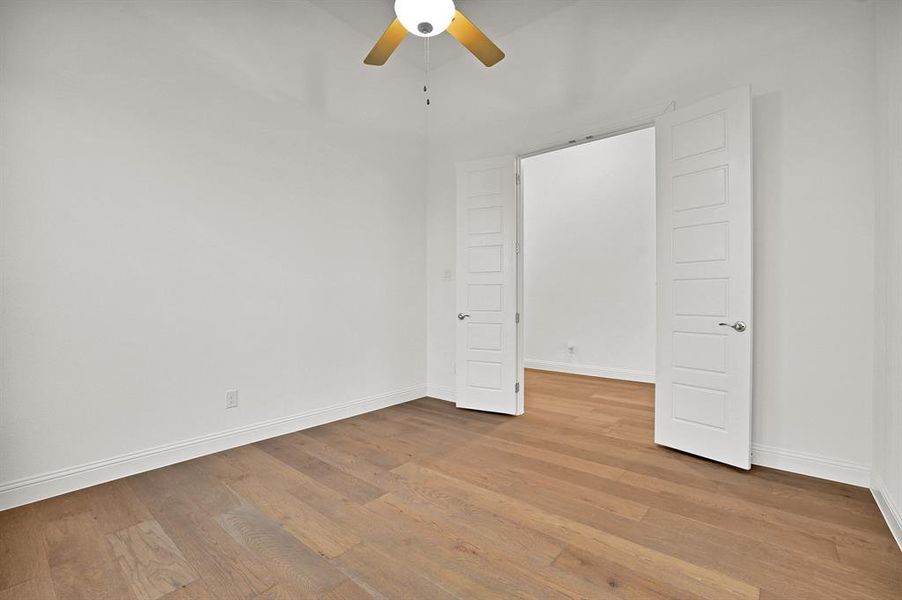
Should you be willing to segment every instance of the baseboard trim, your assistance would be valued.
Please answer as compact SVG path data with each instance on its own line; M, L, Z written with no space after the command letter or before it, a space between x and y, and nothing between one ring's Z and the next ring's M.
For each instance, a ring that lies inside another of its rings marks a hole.
M524 367L529 368L573 374L639 382L650 383L655 383L655 374L651 372L617 368L612 368L593 365L588 365L532 359L524 359Z
M451 386L435 385L427 385L427 396L437 399L450 402L455 402L456 394L455 388Z
M902 551L902 511L892 502L891 498L884 494L881 489L882 485L876 484L871 490L873 496L898 546Z
M871 471L869 466L823 456L795 451L758 444L752 444L752 464L839 482L861 487L868 487L870 483Z
M426 395L426 385L416 385L402 389L366 397L319 409L257 423L105 459L0 484L0 510L7 509L191 459L373 411L420 398Z

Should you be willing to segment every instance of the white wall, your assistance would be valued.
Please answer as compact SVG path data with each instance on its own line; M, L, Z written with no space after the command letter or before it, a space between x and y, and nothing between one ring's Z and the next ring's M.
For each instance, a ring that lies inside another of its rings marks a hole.
M854 1L818 2L578 2L497 40L508 57L493 69L482 69L466 54L433 71L429 140L428 277L428 378L431 394L448 394L453 387L454 282L442 280L442 272L454 266L454 164L460 160L527 151L638 120L663 110L672 99L680 106L732 87L751 83L753 95L755 218L755 298L754 461L866 485L871 462L874 331L874 132L874 4ZM476 4L468 16L479 23Z
M382 69L366 69L361 60L373 42L307 2L146 2L6 2L0 5L0 176L2 255L2 316L0 320L0 507L338 416L425 394L425 236L423 123L418 71L400 60ZM239 388L240 407L225 411L224 391Z
M655 343L655 153L654 128L650 128L527 158L522 161L524 216L524 351L526 367L641 381L654 381Z
M872 484L877 499L902 548L902 3L887 0L876 3L877 114L877 259L876 370L874 466Z

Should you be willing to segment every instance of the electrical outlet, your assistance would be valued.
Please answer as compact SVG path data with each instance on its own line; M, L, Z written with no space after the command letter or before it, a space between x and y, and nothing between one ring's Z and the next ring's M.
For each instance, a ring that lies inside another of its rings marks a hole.
M226 409L234 408L238 406L238 389L232 390L226 390Z

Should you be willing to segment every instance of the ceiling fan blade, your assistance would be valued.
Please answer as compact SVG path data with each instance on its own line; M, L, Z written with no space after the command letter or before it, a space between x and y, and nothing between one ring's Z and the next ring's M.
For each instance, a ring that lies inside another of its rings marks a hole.
M464 15L460 11L456 11L455 17L446 30L482 62L486 67L490 67L502 60L506 56L495 44Z
M388 59L406 36L408 32L397 18L388 26L388 27L369 53L364 60L364 63L368 65L384 65Z

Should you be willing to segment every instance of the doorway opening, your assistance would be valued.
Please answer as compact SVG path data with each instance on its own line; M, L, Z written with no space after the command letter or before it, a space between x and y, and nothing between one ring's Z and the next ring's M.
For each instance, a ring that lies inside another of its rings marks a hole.
M534 154L520 158L522 234L521 310L526 317L521 328L526 408L565 415L590 413L619 437L653 444L656 318L655 129L649 126L570 146Z
M654 443L749 470L751 463L752 382L752 193L751 90L746 85L659 115L654 122L655 237L639 247L655 254L655 340L644 347L655 347L653 429ZM457 163L457 305L455 346L455 404L461 408L516 415L524 414L524 358L560 365L596 367L588 375L565 373L570 376L615 375L623 382L626 371L643 372L624 363L611 365L591 363L585 348L601 339L606 350L623 337L592 336L570 344L589 324L588 318L577 319L578 329L554 340L558 353L565 347L568 354L547 359L526 355L524 327L532 319L541 322L523 295L533 276L525 272L521 245L529 244L531 234L523 219L523 188L531 186L530 164L521 165L542 152L516 157L509 155ZM596 294L623 291L613 278L592 267L572 268L582 255L565 247L552 262L548 277L557 282L553 291L559 300L585 300L585 293L569 285L604 284ZM538 224L568 215L555 239L558 245L575 238L589 217L574 218L572 210L561 210L565 178L551 177L547 203L553 208ZM619 296L612 324L624 328L633 339L652 318L625 314L641 304L628 296ZM640 234L629 224L605 231L597 222L589 228L590 240L619 240L614 249L631 248ZM624 257L627 275L637 270L641 258L636 250ZM629 139L626 130L599 138L610 143ZM592 314L610 315L612 306L599 306L590 302ZM554 318L576 311L556 301ZM576 271L577 282L564 284L560 276L570 270ZM635 172L635 167L622 165L613 169L614 176ZM590 163L589 174L599 174L605 164ZM590 197L589 207L602 202ZM622 158L623 152L612 152L611 157ZM582 407L593 412L592 403Z

